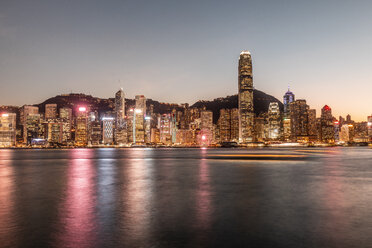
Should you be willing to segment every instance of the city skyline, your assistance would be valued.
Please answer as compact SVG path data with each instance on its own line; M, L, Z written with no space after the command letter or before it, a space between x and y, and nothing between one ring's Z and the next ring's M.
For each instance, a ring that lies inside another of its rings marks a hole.
M81 92L104 98L111 97L111 91L123 87L130 99L139 94L164 102L188 103L236 94L237 58L240 51L247 49L253 54L254 87L281 100L288 83L298 99L306 99L309 105L318 110L326 104L332 107L335 116L351 114L355 120L364 121L371 111L372 100L367 93L372 89L370 69L372 49L369 44L372 37L369 32L372 4L368 2L351 3L347 2L317 1L309 3L296 2L285 4L272 1L262 3L257 1L222 3L202 2L177 3L166 1L159 3L109 1L105 4L93 1L88 3L53 3L17 1L0 3L0 51L3 55L0 59L0 105L21 105L38 103L51 96L72 92Z

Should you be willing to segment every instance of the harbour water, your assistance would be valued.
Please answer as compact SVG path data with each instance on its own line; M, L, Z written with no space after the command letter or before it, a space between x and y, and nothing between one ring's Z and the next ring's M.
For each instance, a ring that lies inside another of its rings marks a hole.
M336 148L246 149L127 149L17 150L0 150L0 247L225 247L372 247L372 149L365 147Z

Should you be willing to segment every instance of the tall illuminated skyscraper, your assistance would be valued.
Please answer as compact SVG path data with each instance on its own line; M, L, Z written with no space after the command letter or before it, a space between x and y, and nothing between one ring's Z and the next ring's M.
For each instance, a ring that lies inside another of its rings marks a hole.
M295 101L295 95L291 92L289 88L288 89L288 90L283 97L284 113L284 118L289 117L290 113L290 103L294 101Z
M276 140L280 138L281 134L281 115L279 105L277 102L272 102L269 104L268 115L268 138L272 140Z
M239 141L243 143L249 142L253 141L254 116L253 95L253 87L252 64L252 60L251 55L249 51L242 51L240 54L238 70L238 91L239 113Z
M88 143L88 120L87 111L86 107L79 107L76 116L76 125L75 134L75 145L78 146L86 146Z
M290 109L290 103L294 102L295 100L295 95L291 92L289 88L288 89L288 90L283 97L284 112L283 113L283 138L285 141L289 141L291 136L291 128Z
M369 140L372 141L372 115L370 116L368 116L368 117L367 121L368 120L367 124L368 128L368 132Z
M116 118L115 123L115 134L114 132L115 143L121 145L127 143L127 134L125 118L125 95L123 89L121 88L115 95L115 114Z
M322 142L329 143L333 143L335 139L334 134L334 126L332 112L331 108L327 105L326 105L322 108L321 113L321 138Z
M116 91L115 98L115 106L116 120L116 124L117 124L124 120L125 116L125 95L123 89L121 88L117 93Z

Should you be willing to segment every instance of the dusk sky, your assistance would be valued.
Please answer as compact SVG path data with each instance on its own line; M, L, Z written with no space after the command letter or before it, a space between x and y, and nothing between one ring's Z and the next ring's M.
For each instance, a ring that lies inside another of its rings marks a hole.
M281 100L289 84L297 99L306 99L311 108L316 108L319 116L321 107L327 104L331 107L335 116L349 114L357 121L365 121L372 111L372 1L362 1L192 1L76 1L0 0L0 105L18 105L39 103L50 97L66 93L84 93L104 98L112 97L121 86L129 99L140 93L151 99L175 103L193 103L200 99L208 100L238 93L237 68L239 53L243 50L248 50L252 53L253 65L254 87L276 97Z

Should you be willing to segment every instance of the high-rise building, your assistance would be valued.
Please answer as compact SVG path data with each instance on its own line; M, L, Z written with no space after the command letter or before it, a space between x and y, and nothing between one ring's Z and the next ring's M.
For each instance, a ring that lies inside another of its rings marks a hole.
M316 110L314 109L309 109L308 112L308 130L309 140L312 141L316 141L317 139L317 134L318 136L317 129L317 125Z
M102 132L101 123L98 118L97 120L91 121L89 123L89 141L90 145L95 146L99 145L101 144L102 136Z
M146 115L146 99L144 95L136 95L135 98L135 109L139 109L142 110L143 115Z
M16 145L16 114L14 113L4 113L0 115L0 147L11 147Z
M368 121L367 123L368 127L368 131L369 141L372 142L372 115L367 117L369 118L367 119Z
M289 88L288 89L288 90L283 97L284 112L283 113L284 118L289 118L290 116L290 102L291 104L294 100L295 102L295 95L291 92Z
M62 138L62 143L66 143L71 140L72 119L72 109L70 108L64 107L66 108L60 108L59 112L59 116L62 123L62 133L63 131Z
M32 144L33 139L45 139L44 134L44 130L43 126L41 122L41 118L40 114L28 114L26 117L25 122L23 126L24 134L24 143L28 144Z
M88 142L88 118L87 111L86 107L79 107L76 115L75 134L75 145L78 146L87 146Z
M46 131L46 138L49 143L62 143L63 137L63 123L59 122L53 122L55 121L46 123L45 127Z
M213 112L208 110L203 110L200 112L201 116L200 117L201 121L200 130L201 128L200 138L199 140L200 144L207 145L211 144L212 143L213 135Z
M38 114L39 112L39 108L35 106L25 105L21 108L20 115L20 119L21 125L25 125L24 124L28 115L33 114Z
M45 107L45 118L46 120L55 119L57 118L57 104L46 104Z
M250 52L246 51L242 51L240 54L238 72L238 85L239 119L239 141L243 143L252 142L254 137L254 117L253 94L253 83L252 64L252 60Z
M291 136L293 141L307 142L309 140L308 133L308 128L309 130L308 123L308 113L309 107L306 103L306 100L299 99L291 103L290 104L290 108L291 130Z
M291 128L290 109L290 102L291 104L294 100L295 102L295 95L291 92L289 88L288 87L288 91L284 94L283 99L284 110L283 115L283 140L285 141L289 141L291 137Z
M233 142L231 141L237 142L239 139L239 110L235 108L233 109L220 109L220 115L219 119L217 123L217 127L219 136L219 142Z
M115 143L121 145L127 143L127 137L125 117L125 95L123 89L120 89L115 95L115 118L116 116L115 124L115 128L114 135Z
M146 106L146 98L142 95L137 95L135 98L135 108L133 111L133 143L138 144L144 144L145 142L145 126Z
M278 102L272 102L269 104L268 115L268 138L271 140L276 140L280 139L281 135L281 115L279 106Z
M160 129L159 127L160 135L160 142L166 145L171 145L172 143L172 127L171 116L168 114L163 114L160 119Z
M327 105L326 105L322 108L321 113L321 132L320 130L321 137L321 141L327 143L332 143L335 141L334 132L334 126L332 112L331 108Z
M115 118L110 116L104 116L102 119L102 128L103 144L108 145L112 145L114 141L114 124Z

